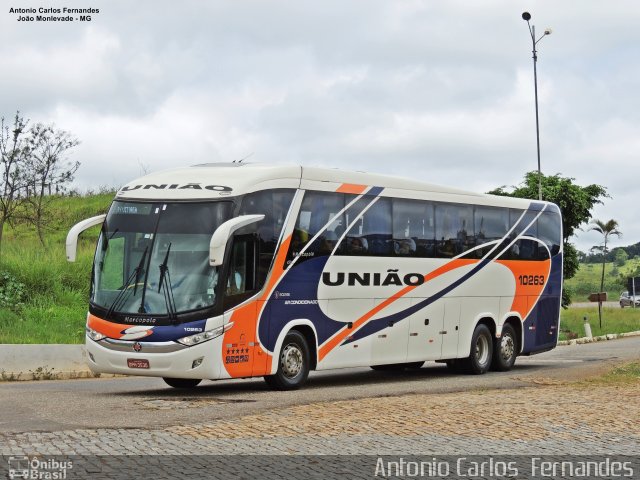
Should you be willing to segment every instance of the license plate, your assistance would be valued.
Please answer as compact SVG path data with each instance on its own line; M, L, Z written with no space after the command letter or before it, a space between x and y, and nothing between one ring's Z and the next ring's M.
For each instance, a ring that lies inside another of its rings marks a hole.
M129 368L144 369L148 369L150 368L149 361L146 359L127 359L127 363Z

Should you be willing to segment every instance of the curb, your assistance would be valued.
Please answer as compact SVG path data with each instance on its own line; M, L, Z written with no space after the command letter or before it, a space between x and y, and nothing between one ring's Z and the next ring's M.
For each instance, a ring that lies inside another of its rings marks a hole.
M635 332L630 332L618 334L608 334L595 337L584 337L570 340L560 341L556 344L559 346L567 346L583 344L612 340L622 338L633 337L640 336L640 331L633 331Z
M92 372L87 365L86 351L84 345L66 344L0 344L0 381L56 380L69 379L105 377L115 377L120 375L97 374ZM557 346L570 346L617 339L640 336L640 331L618 334L609 334L591 338L586 337L558 342Z
M1 344L0 349L0 381L40 380L84 378L93 378L100 375L92 372L87 365L84 345L54 344Z

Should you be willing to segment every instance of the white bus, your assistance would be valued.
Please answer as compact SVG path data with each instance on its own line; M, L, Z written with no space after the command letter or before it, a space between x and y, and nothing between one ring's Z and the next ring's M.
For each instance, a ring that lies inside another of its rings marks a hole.
M380 369L418 368L426 361L444 362L452 369L480 374L490 369L509 370L518 357L553 349L557 342L562 282L562 224L559 208L551 203L473 193L395 177L320 168L233 163L200 165L152 174L131 182L119 190L107 214L79 222L67 235L67 258L74 261L78 235L87 228L103 223L93 266L86 338L89 366L96 372L163 377L167 384L180 388L195 387L201 380L262 376L273 389L295 389L305 382L310 370L365 366Z

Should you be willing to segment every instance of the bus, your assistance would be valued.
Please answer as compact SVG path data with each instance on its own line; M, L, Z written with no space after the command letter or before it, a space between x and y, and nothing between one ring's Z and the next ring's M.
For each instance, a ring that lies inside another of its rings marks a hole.
M263 376L270 388L285 390L298 388L306 382L310 370L356 367L390 370L421 367L425 361L441 362L454 371L482 374L490 370L507 371L519 356L548 351L557 345L562 283L562 222L559 208L552 203L475 193L392 176L303 166L227 163L205 164L149 174L120 188L106 215L89 218L70 228L66 243L67 260L75 261L79 233L93 226L102 225L94 256L86 331L87 363L94 372L162 377L173 388L191 388L206 380Z

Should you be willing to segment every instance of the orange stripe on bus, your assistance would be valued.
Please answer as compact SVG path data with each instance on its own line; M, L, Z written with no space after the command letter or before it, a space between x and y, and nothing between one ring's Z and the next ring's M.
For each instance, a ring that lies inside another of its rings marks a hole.
M110 322L106 320L100 318L92 314L88 314L87 326L90 328L106 336L109 338L118 339L122 336L122 331L133 326L129 324L119 324Z
M551 260L539 261L509 260L498 260L496 263L503 265L511 270L515 280L516 290L512 304L511 310L519 313L522 319L525 320L538 301L548 281L551 267ZM525 278L533 278L535 282L523 282ZM542 278L542 284L538 281Z
M417 287L418 285L408 286L404 288L378 305L354 322L351 329L347 329L346 326L321 346L319 350L319 359L320 361L337 346L343 342L346 338L375 315L394 302L407 294ZM455 259L424 276L425 283L438 277L452 270L471 264L477 263L477 260L469 259Z
M367 188L367 186L365 185L352 184L344 183L335 191L339 193L356 194L360 194L364 192Z

